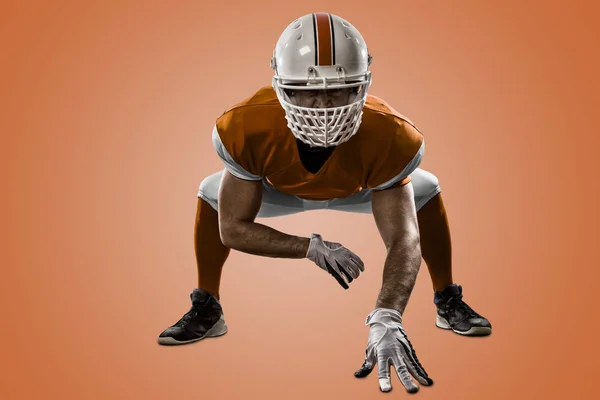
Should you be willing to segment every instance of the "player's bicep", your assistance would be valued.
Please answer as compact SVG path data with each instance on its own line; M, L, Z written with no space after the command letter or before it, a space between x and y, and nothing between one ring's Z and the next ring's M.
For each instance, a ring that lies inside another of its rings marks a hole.
M399 182L384 190L373 191L372 196L372 210L377 227L385 244L388 249L397 245L404 246L408 245L412 246L418 239L418 227L414 197L414 192L412 184L403 184Z

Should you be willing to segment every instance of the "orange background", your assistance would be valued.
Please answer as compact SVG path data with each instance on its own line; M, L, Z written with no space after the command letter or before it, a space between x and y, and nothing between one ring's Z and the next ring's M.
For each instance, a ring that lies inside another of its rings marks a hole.
M372 93L383 98L418 124L427 136L427 152L423 167L439 177L452 224L456 281L465 287L465 300L491 320L495 333L484 339L465 338L436 328L429 276L424 265L405 316L405 327L435 386L419 391L420 399L592 399L598 360L596 291L598 276L598 122L599 105L598 8L590 2L454 1L314 1L293 2L23 1L3 2L0 14L0 111L2 195L1 254L1 399L358 399L408 396L394 375L392 394L380 394L376 372L363 381L352 376L363 360L368 330L363 324L377 297L385 253L371 216L315 212L268 221L273 227L302 236L316 231L353 249L365 260L367 270L348 292L308 261L265 259L233 252L224 272L222 300L230 331L226 336L183 347L159 347L156 336L186 311L196 278L192 236L198 186L203 177L223 167L211 146L211 127L220 112L270 82L269 59L280 32L297 16L323 10L343 16L361 30L374 57Z

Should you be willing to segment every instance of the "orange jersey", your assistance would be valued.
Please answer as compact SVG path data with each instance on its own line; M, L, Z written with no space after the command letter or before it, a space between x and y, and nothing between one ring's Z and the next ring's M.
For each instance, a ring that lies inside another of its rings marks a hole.
M362 121L358 132L346 142L337 146L319 171L313 174L307 170L301 162L296 140L287 126L285 114L272 87L264 87L250 97L226 111L217 119L213 141L218 143L217 151L226 164L235 164L238 171L243 169L242 178L246 175L251 179L265 179L279 191L305 199L318 200L347 197L365 188L378 189L391 181L405 183L410 181L410 174L420 163L424 147L424 137L411 122L394 110L382 100L369 94L363 110Z

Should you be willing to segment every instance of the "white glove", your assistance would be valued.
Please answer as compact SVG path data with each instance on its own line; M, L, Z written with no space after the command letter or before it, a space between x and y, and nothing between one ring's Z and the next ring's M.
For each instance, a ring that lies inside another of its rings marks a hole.
M333 276L344 289L348 289L348 285L344 279L344 276L349 284L359 276L361 271L364 271L364 263L358 256L340 244L333 242L323 241L321 235L317 234L312 234L310 244L307 253L306 258L314 262L318 266Z
M355 372L355 376L360 378L365 377L371 373L375 365L378 364L378 377L381 391L386 392L391 391L390 364L394 366L398 376L404 386L409 393L416 393L420 389L414 382L410 375L423 385L428 386L433 383L419 362L415 352L402 326L402 316L397 310L377 308L366 318L366 325L370 326L370 330L364 363L359 370Z

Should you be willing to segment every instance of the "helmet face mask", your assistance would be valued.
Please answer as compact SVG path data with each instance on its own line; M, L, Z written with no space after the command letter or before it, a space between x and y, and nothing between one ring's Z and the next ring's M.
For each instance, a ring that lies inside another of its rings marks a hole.
M371 82L371 73L368 69L371 63L371 57L359 32L347 22L331 14L319 13L303 16L288 26L279 39L270 65L275 71L272 83L280 103L285 110L288 126L296 138L311 146L322 147L336 146L350 139L358 130L361 121L362 111Z

